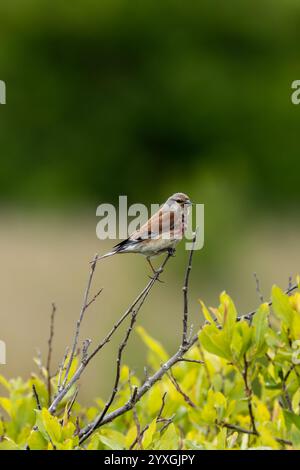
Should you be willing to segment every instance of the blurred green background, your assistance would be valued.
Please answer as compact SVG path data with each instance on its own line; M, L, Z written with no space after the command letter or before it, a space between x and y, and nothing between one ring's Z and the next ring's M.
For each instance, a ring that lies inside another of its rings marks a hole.
M300 108L291 104L291 82L300 78L299 46L300 42L300 2L295 0L172 1L159 3L148 0L129 2L118 0L76 0L69 2L42 0L2 0L0 6L0 78L7 84L7 104L0 107L0 201L0 240L1 338L7 343L7 363L0 371L8 375L24 375L30 371L35 347L40 347L45 355L51 301L55 300L58 306L54 366L63 355L65 344L70 341L86 281L89 260L96 251L102 253L111 247L112 242L100 242L96 237L96 207L103 202L115 203L122 194L128 195L130 202L160 203L175 191L184 191L196 202L205 203L205 246L195 257L191 299L192 318L196 328L201 319L197 302L198 297L217 305L219 292L225 289L234 297L240 310L250 309L258 303L252 272L257 271L266 296L273 282L286 286L289 276L300 272L299 235L299 138ZM116 257L98 266L95 288L104 286L102 298L91 308L84 325L83 338L100 339L147 281L148 268L140 257ZM181 324L181 289L186 252L182 246L164 275L165 284L157 286L138 321L172 353L179 339ZM110 390L117 343L112 342L87 373L81 392L84 399L90 399L96 394L105 394ZM136 336L129 346L127 358L131 367L142 370L145 349Z

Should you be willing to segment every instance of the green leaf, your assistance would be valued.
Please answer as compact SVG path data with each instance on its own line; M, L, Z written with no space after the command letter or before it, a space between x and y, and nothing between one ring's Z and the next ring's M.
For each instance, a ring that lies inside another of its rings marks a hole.
M202 300L199 300L204 317L209 323L214 324L214 320L211 315L209 311L206 306Z
M300 430L300 416L297 415L287 410L283 410L285 420L287 428L290 429L292 424L293 424L298 428L296 429Z
M99 438L102 443L106 446L113 450L121 450L125 449L126 443L126 439L124 435L117 431L110 429L106 429L108 430L103 431L103 434L99 434Z
M149 335L146 332L143 327L140 326L135 329L149 349L157 355L161 361L165 362L168 358L168 355L165 350L159 342L155 340Z
M294 311L289 301L289 297L285 294L282 291L279 287L275 285L272 289L272 302L273 310L276 316L281 320L290 328L292 324L294 313Z
M156 417L150 424L148 429L144 432L142 443L144 448L147 449L152 442L153 436L156 431Z
M223 328L226 333L226 334L229 341L232 337L235 324L236 323L237 313L235 306L232 300L229 295L225 292L221 293L220 298L221 305L219 306L219 310L222 314L223 318Z
M62 428L58 420L54 415L53 417L45 407L41 411L36 409L37 419L37 425L39 430L43 436L47 441L51 440L55 444L60 442L62 438Z
M207 325L200 331L199 336L199 340L201 345L209 352L218 356L226 359L230 361L232 358L230 349L230 345L227 340L223 331L221 330L216 330L215 325Z
M268 323L269 307L267 303L263 303L258 309L254 316L252 321L252 325L254 329L254 335L253 339L256 349L256 355L259 355L263 350L266 343L265 340L265 336L268 329Z
M7 437L4 437L2 441L0 443L0 450L21 450L19 446L11 439Z
M233 333L231 343L231 350L236 360L238 360L243 357L245 353L249 348L251 344L252 331L251 329L246 321L241 321L238 323L236 323Z
M5 379L3 375L0 374L0 384L10 392L11 390L11 386L9 382Z
M11 418L12 416L12 403L10 399L6 397L0 397L0 405L6 412Z
M177 434L176 429L173 423L171 423L163 434L161 438L159 439L157 449L162 450L177 450L179 445L179 439Z
M43 450L47 449L48 442L44 438L41 432L33 430L32 430L28 439L28 443L30 450Z

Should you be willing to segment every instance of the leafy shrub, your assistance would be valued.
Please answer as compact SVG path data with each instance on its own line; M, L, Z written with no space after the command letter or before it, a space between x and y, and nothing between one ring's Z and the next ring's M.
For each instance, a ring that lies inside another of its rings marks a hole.
M209 309L201 302L202 311L206 321L199 333L199 340L187 352L184 357L165 373L162 379L154 384L132 409L96 430L85 442L79 445L79 432L104 408L104 402L97 398L93 407L84 408L74 397L74 385L69 391L53 416L48 412L47 370L40 366L41 376L34 374L25 382L19 378L10 380L0 377L0 382L8 395L0 398L0 405L5 414L0 423L0 449L110 449L197 449L300 448L300 370L299 366L300 330L300 292L288 295L275 285L272 290L272 316L269 304L263 303L256 312L245 317L238 317L233 301L225 292L221 294L219 307ZM158 370L168 359L168 354L162 346L140 327L135 330L146 345L148 353L147 363L149 370ZM110 411L123 406L132 395L134 387L140 386L140 379L131 373L127 366L122 366L118 392ZM57 374L51 380L52 391L56 394L59 378ZM78 360L76 356L73 361L71 375L75 371Z

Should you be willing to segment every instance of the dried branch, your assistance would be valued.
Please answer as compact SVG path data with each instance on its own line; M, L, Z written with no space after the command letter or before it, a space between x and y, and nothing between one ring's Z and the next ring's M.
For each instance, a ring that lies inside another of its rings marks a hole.
M294 368L294 364L292 364L292 365L284 376L282 380L282 389L284 397L286 401L287 406L290 412L294 413L293 412L292 402L290 396L288 392L287 385L287 380L290 375L290 374Z
M103 287L102 289L101 287L91 300L87 303L86 308L87 309L94 301L95 303L95 301L102 292L103 291Z
M256 428L255 421L252 404L252 390L250 385L248 381L248 366L249 366L248 362L246 358L246 353L244 356L244 370L242 371L242 375L244 382L246 397L247 397L248 409L252 427L253 432L257 434L257 430Z
M88 349L91 343L91 339L87 339L83 341L82 352L82 363L85 363L87 359L88 355Z
M141 425L138 416L136 408L136 406L134 406L133 409L133 418L136 426L137 434L136 439L136 443L139 444L140 449L142 450L142 444L141 429ZM131 399L134 399L137 389L137 387L136 386L132 387L130 374L129 373L129 378L128 383L129 381L129 386L131 394Z
M174 355L165 362L152 376L148 377L145 381L137 390L137 391L134 405L130 399L124 405L106 415L99 426L100 427L110 422L132 409L136 402L138 402L148 390L166 374L176 363L180 361L185 353L191 349L198 340L198 334L195 334L188 342L186 345L181 345ZM237 317L237 321L250 320L256 312L256 310ZM81 442L84 442L86 434L93 425L93 423L91 423L81 430ZM290 292L297 289L298 285L293 285L286 293ZM202 328L209 323L210 322L205 322L202 327ZM270 300L269 305L273 304Z
M187 394L183 391L173 374L171 369L170 368L170 373L167 374L170 380L179 394L181 394L186 403L193 408L196 408L196 406Z
M48 341L48 353L46 366L47 374L47 382L48 400L50 406L51 400L51 373L50 369L51 365L52 350L52 346L54 334L54 322L56 310L56 306L54 302L52 304L52 310L50 320L50 335Z
M132 450L139 441L140 443L144 434L147 430L149 428L149 424L147 424L139 433L136 437L132 443L129 448L129 450Z
M83 302L78 321L77 320L75 334L72 348L69 360L67 365L65 374L62 386L64 388L66 384L70 370L74 357L76 351L81 324L83 320L85 312L87 308L89 303L88 298L91 285L93 277L95 270L97 257L98 255L96 254L91 264L91 268L86 289L84 295Z
M261 435L256 431L256 432L251 430L245 429L237 425L230 424L225 422L220 422L219 425L228 429L241 433L250 435L254 435L258 437ZM276 438L275 436L275 439L278 443L286 445L292 445L292 443L291 441L280 438Z
M76 400L79 390L79 388L77 387L70 402L67 407L67 417L69 420L71 412L71 411L74 404Z
M36 401L38 410L41 410L42 409L39 398L35 385L36 384L32 384L32 388L34 397Z
M202 364L206 363L202 360L199 360L186 358L181 358L177 361L180 362L186 362L200 364L204 365Z
M253 275L255 280L256 286L256 291L259 299L262 303L264 302L264 298L261 291L260 286L260 282L256 272L254 272Z
M137 311L133 310L131 315L131 319L130 324L127 330L124 338L118 349L117 364L116 374L115 379L114 386L112 392L101 413L94 421L93 425L85 435L86 440L92 432L100 425L105 416L114 400L115 397L118 391L119 382L120 378L121 364L123 352L126 346L133 328L136 319ZM135 391L131 396L131 400L134 404Z
M63 357L62 361L59 366L58 380L58 384L57 388L59 393L62 387L61 382L62 384L62 375L65 368L65 365L69 351L69 347L67 347L65 351L64 357Z
M164 393L162 397L162 402L161 407L158 414L157 419L157 421L161 419L162 415L165 405L165 401L167 393L167 391L165 392Z
M49 408L50 413L54 413L58 405L70 389L79 379L81 375L89 363L98 352L108 343L115 332L124 321L132 312L135 308L136 314L139 311L146 299L154 285L163 271L168 261L172 255L172 253L168 253L166 257L160 267L153 276L142 291L137 297L131 305L125 312L122 316L114 325L107 335L105 337L90 354L85 360L85 362L81 362L71 379L66 384L65 380L63 386L59 390L57 395Z
M246 314L237 317L237 321L247 320L250 321L257 311L257 309L254 310ZM285 294L289 294L298 288L298 284L294 284L284 291ZM269 307L272 306L272 301L269 301L267 304Z
M188 323L188 290L190 274L192 266L192 260L194 252L195 242L196 242L197 230L196 230L193 238L192 245L189 256L188 263L186 270L184 284L183 289L182 287L183 293L183 327L182 344L183 346L188 343L187 333Z
M180 345L178 351L169 359L151 376L137 389L135 400L134 404L131 399L130 399L121 407L107 414L98 427L102 426L112 421L123 414L132 409L135 403L139 401L148 390L165 375L168 370L177 363L180 358L196 343L198 339L198 335L195 335L188 344L184 346ZM89 423L86 427L82 429L81 434L82 439L81 442L85 441L85 435L93 425L93 423Z

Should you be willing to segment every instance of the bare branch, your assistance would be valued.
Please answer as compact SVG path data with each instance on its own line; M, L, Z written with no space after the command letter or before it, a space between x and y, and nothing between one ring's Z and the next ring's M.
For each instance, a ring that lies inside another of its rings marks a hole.
M183 327L182 344L183 346L188 343L187 333L188 323L188 290L190 274L192 266L192 260L194 252L195 242L196 242L197 230L196 231L193 238L192 247L189 256L188 263L185 276L184 285L182 289L183 291Z
M160 369L158 370L143 383L137 390L136 394L135 403L139 401L143 396L154 384L160 380L173 365L177 363L184 353L188 351L198 340L198 336L194 335L190 342L184 346L181 345L176 353L162 365ZM98 427L102 426L112 421L133 408L134 404L130 398L123 406L111 412L105 416L101 423ZM81 434L82 439L81 441L82 443L85 439L86 434L93 425L93 422L82 429Z
M263 303L264 302L264 298L261 291L260 286L260 282L256 272L253 273L253 274L256 284L256 291L258 295L259 300Z
M158 421L162 416L162 415L165 405L165 401L167 393L167 392L168 391L164 392L162 399L162 402L161 407L158 414L157 419Z
M181 360L183 355L188 351L197 343L198 339L198 334L195 334L185 346L181 344L177 352L162 365L152 376L148 377L145 381L137 390L135 401L135 403L139 401L147 391L169 371L171 367ZM129 399L124 405L106 415L99 426L99 427L111 422L118 417L122 415L132 409L134 405ZM257 310L248 313L248 314L237 317L237 321L251 319ZM86 434L93 424L91 423L81 430L81 435L82 439L81 442L84 442ZM290 292L297 289L298 285L294 285L289 289L289 293ZM205 322L202 326L202 328L209 323L210 322ZM273 304L269 301L269 305Z
M179 394L181 394L186 403L193 408L196 408L196 406L187 394L183 391L173 374L171 369L170 368L170 373L167 374L172 383Z
M74 404L76 400L79 390L79 388L77 387L70 402L67 407L67 417L69 420L71 412L71 411Z
M185 358L181 358L177 361L180 362L186 362L191 363L202 364L203 366L204 362L205 361L200 360Z
M244 382L246 397L247 397L248 409L252 427L253 432L257 435L257 431L255 421L252 404L252 390L251 386L248 381L248 366L249 366L248 362L246 358L246 353L244 356L244 370L242 371L242 375Z
M69 347L67 347L65 351L65 353L62 361L59 366L58 386L58 391L59 393L62 387L61 382L62 384L62 375L65 368L65 365L69 351Z
M258 437L260 436L259 433L254 431L243 428L237 425L230 424L225 422L220 422L219 425L228 429L241 433L250 435L254 435ZM275 436L275 440L279 443L285 445L292 445L292 443L291 441L280 438L276 438Z
M52 310L50 320L50 335L48 341L48 352L46 368L47 372L47 382L48 400L50 406L51 400L51 373L50 369L51 365L52 347L53 340L54 334L54 322L56 310L56 306L54 302L52 304Z
M35 385L36 384L32 384L33 395L34 395L37 405L38 410L41 410L42 409L39 398Z
M102 289L101 287L91 300L87 303L86 308L87 309L94 301L95 303L95 301L102 292L103 291L103 287Z
M91 339L87 339L83 341L82 352L82 363L85 363L87 359L88 355L88 349L91 343Z
M81 362L73 376L62 388L61 386L57 395L49 408L50 413L54 413L58 405L70 389L78 380L88 364L99 351L108 343L115 332L124 321L131 313L135 308L136 315L140 309L148 296L155 283L159 278L172 254L168 253L166 257L160 267L153 276L142 291L137 297L131 305L125 312L120 319L116 322L112 328L102 341L101 341L90 355L86 358L85 363Z
M62 385L63 389L64 388L68 379L68 377L74 356L76 351L81 324L84 317L84 315L89 303L88 300L89 293L93 277L95 270L97 257L98 255L96 254L91 264L91 268L86 289L84 295L83 302L78 321L77 321L74 339L72 348L70 356ZM94 298L92 301L96 299Z
M101 413L96 419L93 424L93 425L85 436L86 440L92 432L100 425L111 405L112 404L117 393L119 384L121 367L122 355L124 350L126 346L133 328L136 319L137 311L133 310L131 315L131 319L130 324L127 330L124 338L122 342L119 347L117 359L117 364L116 375L114 385L112 392ZM136 391L134 391L131 397L131 401L134 403Z
M257 309L254 310L246 314L237 317L237 321L248 320L250 321L251 319L255 314L257 310ZM298 288L298 284L294 284L284 291L285 294L289 294ZM268 306L272 306L272 301L267 302Z

